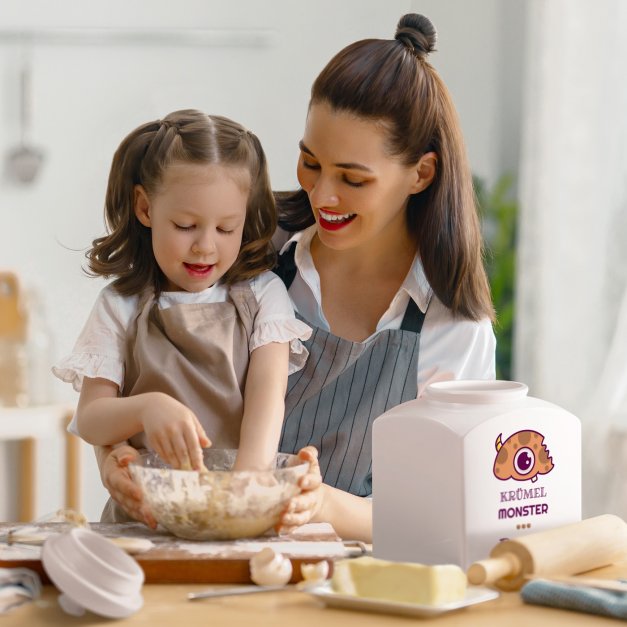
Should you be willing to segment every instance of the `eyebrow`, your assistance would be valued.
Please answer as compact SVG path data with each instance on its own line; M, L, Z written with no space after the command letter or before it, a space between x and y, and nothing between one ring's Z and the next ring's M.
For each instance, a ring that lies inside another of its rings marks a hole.
M345 163L338 163L332 164L336 167L344 169L352 169L364 171L370 173L374 173L371 169L364 165L359 163L353 162L347 162ZM315 158L314 153L306 146L302 140L298 142L300 150Z

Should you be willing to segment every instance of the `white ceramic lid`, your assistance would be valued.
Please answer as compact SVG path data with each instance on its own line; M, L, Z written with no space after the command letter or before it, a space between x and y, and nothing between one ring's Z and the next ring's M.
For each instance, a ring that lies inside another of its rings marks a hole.
M45 570L54 584L62 593L59 601L64 610L75 615L82 613L82 608L110 618L121 618L131 615L140 609L143 604L141 589L144 579L144 573L135 560L106 538L88 529L76 528L65 533L48 538L43 545L42 554L42 562Z
M446 381L433 383L427 386L424 394L426 398L443 402L456 403L485 404L500 403L507 403L526 397L528 392L528 387L525 383L503 380L458 380L454 381Z

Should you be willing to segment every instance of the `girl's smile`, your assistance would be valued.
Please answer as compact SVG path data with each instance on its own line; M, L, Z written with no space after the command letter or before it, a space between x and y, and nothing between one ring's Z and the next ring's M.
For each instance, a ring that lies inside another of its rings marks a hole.
M183 263L189 275L193 278L206 279L210 274L214 267L214 265L206 265Z

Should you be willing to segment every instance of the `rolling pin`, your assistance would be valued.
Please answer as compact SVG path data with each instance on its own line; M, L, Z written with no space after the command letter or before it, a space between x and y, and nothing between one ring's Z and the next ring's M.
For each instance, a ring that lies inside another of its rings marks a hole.
M627 557L627 523L617 516L606 514L549 530L502 541L493 548L488 559L472 563L467 572L468 581L472 584L494 584L503 590L517 590L525 583L528 576L535 576L573 575L612 564Z

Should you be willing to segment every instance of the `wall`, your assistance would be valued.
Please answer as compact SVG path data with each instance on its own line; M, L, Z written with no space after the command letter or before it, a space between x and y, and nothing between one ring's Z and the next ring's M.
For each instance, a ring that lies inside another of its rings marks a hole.
M114 149L125 134L140 123L180 108L193 107L230 116L256 131L267 151L274 187L291 188L296 184L295 165L311 82L330 56L349 42L366 37L391 37L400 15L412 9L430 16L439 30L441 50L432 59L449 84L460 113L474 171L492 181L503 168L516 168L518 131L516 110L520 49L508 45L520 39L522 2L485 0L473 2L471 12L464 1L330 0L302 3L284 0L270 2L183 0L173 3L114 0L105 2L4 0L0 6L0 151L3 155L19 141L18 72L23 54L31 59L33 100L31 141L46 153L41 174L32 186L17 186L5 174L0 182L0 267L17 269L25 285L41 294L49 326L54 330L53 359L69 351L103 282L85 277L81 270L84 250L103 230L102 207L108 169ZM145 29L184 28L261 30L267 46L217 45L208 48L141 44L62 43L21 46L1 36L11 30L107 27ZM40 443L38 516L61 506L61 439ZM90 519L97 519L104 497L90 448L84 447L83 509ZM0 520L15 517L15 495L7 478L14 475L15 454L11 446L3 445L0 451ZM69 386L53 381L53 398L74 403L76 396ZM504 73L504 63L510 56L514 60Z

